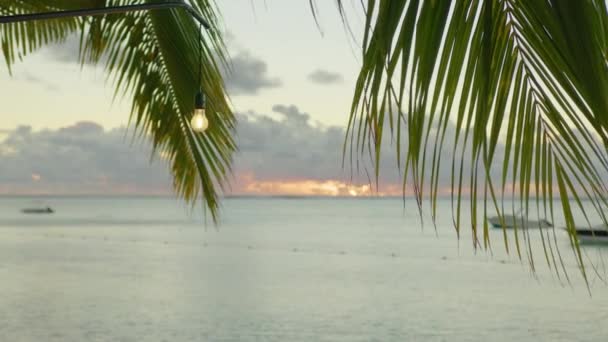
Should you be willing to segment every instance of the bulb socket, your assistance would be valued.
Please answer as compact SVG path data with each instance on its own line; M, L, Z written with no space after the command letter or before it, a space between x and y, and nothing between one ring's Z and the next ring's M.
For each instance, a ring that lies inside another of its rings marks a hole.
M199 90L196 95L195 98L195 109L204 109L206 104L206 100L205 96L201 90Z

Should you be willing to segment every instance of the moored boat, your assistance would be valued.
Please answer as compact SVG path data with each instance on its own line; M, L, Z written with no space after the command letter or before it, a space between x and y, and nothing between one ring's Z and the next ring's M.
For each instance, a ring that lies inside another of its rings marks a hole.
M491 224L493 228L548 228L553 227L553 224L549 221L545 219L537 220L529 220L522 215L503 215L502 217L496 216L488 218L489 223Z
M52 208L48 207L43 207L45 208L26 208L21 210L22 213L27 214L50 214L54 213L54 210Z
M588 228L580 228L576 229L576 231L579 242L587 244L600 243L608 243L608 227L604 225L599 225L601 226L596 226Z

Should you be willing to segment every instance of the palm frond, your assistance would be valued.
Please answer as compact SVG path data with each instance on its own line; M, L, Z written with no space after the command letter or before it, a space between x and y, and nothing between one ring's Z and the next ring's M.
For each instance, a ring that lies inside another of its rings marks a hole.
M56 20L10 25L1 28L4 55L9 65L15 61L14 56L20 56L42 45L63 39L71 33L79 32L81 36L81 58L83 62L105 63L108 79L115 85L116 96L132 96L131 122L139 133L151 139L155 152L160 152L170 161L176 190L179 195L194 204L197 199L202 198L214 221L218 220L219 192L228 182L233 152L237 149L233 138L235 118L228 103L223 81L219 71L221 63L226 63L227 57L222 38L216 29L204 33L202 55L202 84L198 85L200 28L188 14L180 11L154 11L65 20ZM2 1L4 13L23 13L80 7L111 6L138 3L137 1L120 0L110 1L92 0L76 4L72 1ZM194 133L188 124L194 108L193 98L200 86L209 98L207 110L211 127L203 134ZM217 9L211 0L198 0L191 3L214 28L218 25Z
M588 199L605 223L606 187L600 173L607 170L608 118L606 39L608 13L604 1L544 1L478 0L474 1L368 0L365 5L367 19L363 41L363 65L356 85L345 148L350 144L357 155L370 148L374 151L377 171L382 135L389 134L397 136L396 155L404 161L404 182L412 182L419 203L428 195L433 219L437 216L439 169L450 169L454 224L460 235L466 188L470 189L469 202L474 246L490 244L487 221L488 206L478 207L478 200L488 203L499 213L505 213L505 197L518 197L520 205L526 212L534 205L553 217L553 195L560 197L570 241L583 275L585 270L573 219L573 204L586 215L583 200ZM534 260L527 227L514 229L515 249L520 257L525 253L534 269ZM563 265L549 232L541 230L545 261L558 271ZM456 126L455 138L447 142L446 129L449 123ZM452 152L452 160L447 162L439 157L445 148ZM492 167L502 169L502 177L491 177ZM513 250L504 231L505 247ZM500 144L504 144L504 153L497 153ZM401 151L401 139L405 139L405 151ZM482 224L477 219L480 214L484 219ZM468 159L472 165L463 165Z
M12 64L26 55L47 44L65 40L68 35L76 31L79 27L80 23L78 19L73 18L48 21L42 21L35 23L25 23L7 24L0 26L0 46L10 73ZM38 12L48 12L56 10L69 9L75 8L76 3L72 1L26 1L0 0L0 15L11 15L24 14ZM97 1L93 0L87 0L79 3L77 5L93 7Z

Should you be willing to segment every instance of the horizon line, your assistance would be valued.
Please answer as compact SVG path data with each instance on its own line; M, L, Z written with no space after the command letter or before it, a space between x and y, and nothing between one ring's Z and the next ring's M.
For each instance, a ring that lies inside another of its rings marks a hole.
M341 195L336 196L328 195L290 195L270 194L266 195L260 194L235 194L229 195L218 196L222 199L354 199L411 199L415 200L417 196L411 195L361 195L357 196ZM182 200L179 196L170 194L123 194L119 193L115 194L6 194L0 193L0 198L92 198L170 198L178 200ZM447 200L452 199L452 195L439 195L436 199ZM512 197L504 197L504 199L519 199L522 197L514 196ZM461 199L471 199L470 195L463 195ZM538 199L536 196L529 196L530 201ZM431 196L423 196L423 200L428 200ZM583 201L591 200L591 198L579 198ZM560 199L560 196L553 196L552 199ZM487 199L491 202L491 196ZM457 201L456 196L453 201ZM574 199L574 197L569 197L569 199ZM483 201L483 198L478 199Z

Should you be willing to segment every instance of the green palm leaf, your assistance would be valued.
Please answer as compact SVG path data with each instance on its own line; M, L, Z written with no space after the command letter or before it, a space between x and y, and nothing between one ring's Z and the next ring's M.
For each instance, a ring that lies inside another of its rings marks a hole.
M77 33L81 34L81 58L83 62L105 63L108 76L115 86L116 93L132 97L131 121L139 133L152 140L155 152L159 152L170 161L176 190L179 195L193 203L201 196L216 223L218 218L218 191L228 182L233 152L237 149L233 138L235 118L228 103L223 81L219 70L222 63L226 63L226 51L221 37L215 29L205 33L203 41L202 84L198 85L199 57L198 49L200 28L186 12L173 10L169 11L140 12L100 17L54 20L5 25L0 28L0 37L4 56L9 66L16 60L45 44L63 40L70 34ZM87 8L142 3L137 1L104 1L96 0L78 1L11 1L1 0L0 5L0 14L29 13L77 8ZM188 124L195 105L193 99L200 85L208 97L208 113L210 128L203 134L194 133ZM217 27L217 10L211 0L198 0L190 2L213 27Z
M608 78L606 54L608 12L604 1L545 1L479 0L470 1L368 0L364 6L367 18L363 43L363 63L356 85L345 148L350 144L356 160L370 146L375 155L377 178L383 133L396 135L396 155L404 160L404 182L412 182L419 204L427 194L430 199L432 218L436 218L439 170L447 168L451 170L454 225L460 234L465 188L470 188L469 201L474 245L490 246L486 204L481 209L477 203L480 198L503 214L505 197L518 196L523 210L536 206L553 217L553 192L559 196L572 247L584 276L585 269L575 230L573 205L584 212L583 199L588 199L605 223L606 186L600 174L608 168L605 148L608 142ZM565 269L549 231L541 231L545 262L556 270ZM520 257L525 252L533 269L534 261L527 226L514 229L515 249ZM456 126L455 138L447 142L446 129L450 122ZM452 152L452 161L441 160L440 152L445 149ZM492 167L502 168L502 177L492 178L490 172ZM504 155L497 154L499 144L504 144ZM504 231L505 246L508 251L511 247ZM473 165L463 165L468 158ZM483 224L476 219L483 215ZM527 245L521 246L522 236Z

